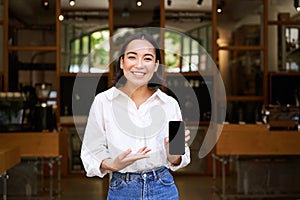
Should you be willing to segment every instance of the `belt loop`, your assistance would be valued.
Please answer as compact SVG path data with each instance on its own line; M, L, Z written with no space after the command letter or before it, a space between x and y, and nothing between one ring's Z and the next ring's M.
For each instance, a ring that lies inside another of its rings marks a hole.
M155 169L152 169L152 170L154 177L155 181L157 179L157 175Z
M127 182L129 182L129 175L131 175L127 172L126 171L125 180Z

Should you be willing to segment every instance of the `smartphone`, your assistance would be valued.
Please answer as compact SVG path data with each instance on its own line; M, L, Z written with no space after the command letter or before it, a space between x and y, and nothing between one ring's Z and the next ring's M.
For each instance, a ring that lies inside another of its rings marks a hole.
M185 125L184 121L169 121L169 153L172 155L183 155L185 152Z

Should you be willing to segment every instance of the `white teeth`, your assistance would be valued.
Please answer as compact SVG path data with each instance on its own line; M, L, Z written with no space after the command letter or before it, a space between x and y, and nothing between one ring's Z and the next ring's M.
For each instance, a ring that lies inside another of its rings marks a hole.
M146 73L138 72L132 72L134 75L139 76L144 76L145 74Z

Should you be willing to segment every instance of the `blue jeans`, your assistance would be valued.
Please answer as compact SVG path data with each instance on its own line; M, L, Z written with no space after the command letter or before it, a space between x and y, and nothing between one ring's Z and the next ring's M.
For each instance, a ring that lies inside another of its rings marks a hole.
M169 171L166 167L161 167L157 169L134 173L128 173L112 172L112 178L110 182L109 190L107 199L110 200L179 200L178 191L173 178Z

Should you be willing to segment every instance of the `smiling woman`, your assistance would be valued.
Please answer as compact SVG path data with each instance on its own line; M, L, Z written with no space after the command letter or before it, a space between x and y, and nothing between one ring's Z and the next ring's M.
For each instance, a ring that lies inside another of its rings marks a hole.
M96 176L103 177L108 173L112 173L112 177L109 188L108 199L149 199L169 199L176 200L179 198L177 188L169 169L173 171L186 166L190 163L190 151L187 143L190 138L190 132L186 130L184 139L186 143L185 148L185 153L182 155L172 155L169 153L168 126L168 121L182 120L181 111L179 105L175 99L158 89L162 82L157 73L162 63L159 47L151 35L144 33L136 33L128 38L121 49L118 61L119 74L115 86L101 93L96 96L90 110L88 120L83 139L81 153L81 157L83 164L88 176Z
M133 83L133 85L128 87L139 87L148 83L153 75L157 70L159 63L158 59L156 62L155 54L155 50L151 44L151 43L143 39L138 39L140 40L135 40L130 43L127 47L125 54L120 60L120 68L122 69L127 80L127 84Z
M148 82L148 86L153 86L162 85L161 75L158 73L162 71L157 69L161 63L162 65L162 60L161 55L159 51L159 47L151 35L141 33L137 33L130 38L123 46L120 52L119 62L117 67L118 71L118 75L115 81L115 84L120 85L124 85L127 78L131 77L126 75L129 70L135 76L148 78L146 81ZM132 67L135 66L135 68Z

